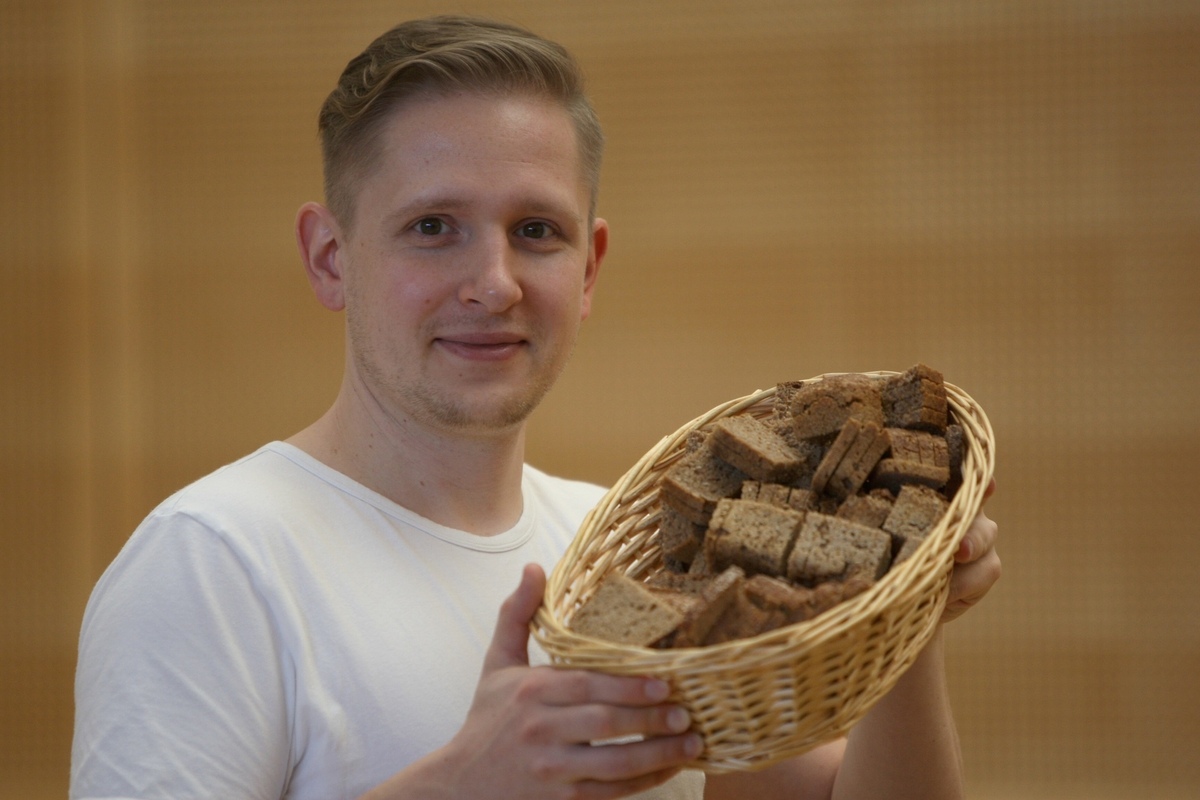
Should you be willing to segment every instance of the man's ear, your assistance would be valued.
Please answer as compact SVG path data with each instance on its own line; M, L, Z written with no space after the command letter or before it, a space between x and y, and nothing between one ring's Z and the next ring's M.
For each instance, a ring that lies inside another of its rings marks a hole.
M302 205L297 214L295 225L296 240L308 279L319 302L326 308L333 311L341 311L345 307L343 274L342 232L336 219L330 210L319 203L309 202Z
M590 314L592 297L599 270L608 248L609 225L604 219L596 218L593 224L593 230L585 270L581 319L586 319Z

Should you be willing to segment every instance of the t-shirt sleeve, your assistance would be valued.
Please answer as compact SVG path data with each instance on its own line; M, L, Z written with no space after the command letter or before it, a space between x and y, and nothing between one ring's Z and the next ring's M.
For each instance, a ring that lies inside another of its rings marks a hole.
M84 616L76 678L76 721L72 757L71 799L90 798L243 798L250 800L282 797L290 770L290 724L287 700L292 691L292 674L268 605L245 562L222 538L185 514L153 514L138 530L98 583Z

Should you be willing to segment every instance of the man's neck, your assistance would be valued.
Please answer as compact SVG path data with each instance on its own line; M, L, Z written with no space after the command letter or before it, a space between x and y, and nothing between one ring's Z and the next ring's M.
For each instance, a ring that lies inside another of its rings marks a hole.
M399 419L373 414L347 399L343 392L330 410L314 423L287 441L329 466L412 511L442 525L478 535L494 535L509 529L518 521L524 508L521 489L525 438L524 425L486 435L464 435L420 425L412 419Z

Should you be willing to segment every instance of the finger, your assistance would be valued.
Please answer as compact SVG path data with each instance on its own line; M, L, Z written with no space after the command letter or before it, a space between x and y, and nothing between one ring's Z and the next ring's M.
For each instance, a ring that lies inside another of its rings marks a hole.
M968 564L957 565L951 577L946 609L943 615L943 621L948 621L955 618L980 601L1000 578L1002 570L1000 557L994 549L981 558Z
M981 509L964 535L955 554L955 560L960 563L968 563L976 560L988 552L994 549L996 540L998 536L998 525L988 517Z
M650 738L641 741L576 748L581 758L581 775L604 781L625 781L678 768L698 757L703 750L703 742L697 733Z
M483 669L484 673L509 666L528 666L528 647L529 625L543 598L546 580L544 572L540 566L528 563L523 570L521 580L517 588L501 605L492 640L485 658Z
M687 732L692 720L686 709L673 705L660 705L647 708L633 708L605 705L587 705L566 707L527 722L528 732L531 737L543 741L563 741L579 743L602 742L638 736L669 736Z
M537 676L541 682L539 698L544 704L560 706L577 706L591 704L636 707L642 707L660 704L667 699L670 693L670 685L661 679L633 676L617 676L581 670L547 669Z

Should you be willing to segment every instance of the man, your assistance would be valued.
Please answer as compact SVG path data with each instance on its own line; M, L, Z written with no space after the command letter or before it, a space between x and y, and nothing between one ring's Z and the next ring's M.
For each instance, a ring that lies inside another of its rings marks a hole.
M524 422L562 369L589 307L608 240L608 225L594 214L602 139L573 62L561 48L511 26L463 18L437 18L400 25L351 62L320 113L328 206L308 203L297 214L297 240L311 286L324 307L346 313L346 369L340 391L328 413L286 442L273 443L174 495L149 516L99 582L86 614L80 648L71 796L153 798L611 798L647 791L646 798L959 796L961 789L956 744L941 672L941 635L850 738L760 773L709 778L679 768L701 750L684 711L664 703L669 688L659 681L529 666L528 624L543 594L544 579L601 489L550 477L524 464ZM973 526L953 590L956 607L982 597L996 577L995 526L983 517ZM618 737L635 740L599 748L588 743Z

